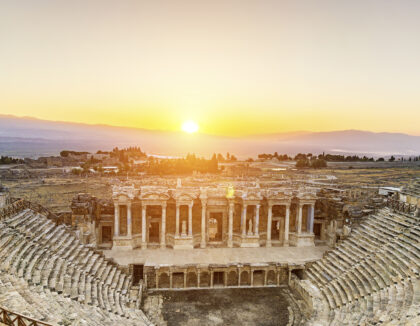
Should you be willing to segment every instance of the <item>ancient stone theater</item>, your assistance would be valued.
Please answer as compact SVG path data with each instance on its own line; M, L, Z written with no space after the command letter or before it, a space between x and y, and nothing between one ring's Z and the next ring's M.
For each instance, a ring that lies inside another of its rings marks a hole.
M383 195L364 189L340 189L303 182L261 182L257 179L224 182L187 179L151 179L137 183L121 183L112 186L112 197L99 199L88 194L78 194L71 203L71 214L55 215L42 206L21 199L11 198L5 189L1 192L0 226L0 314L7 325L83 325L153 325L150 316L144 313L143 301L151 292L200 289L251 288L285 288L289 294L288 325L418 325L420 321L420 215L420 179L407 187ZM366 197L369 191L374 194L365 215L353 219L350 215L351 209L342 204L346 197L355 200L359 193Z

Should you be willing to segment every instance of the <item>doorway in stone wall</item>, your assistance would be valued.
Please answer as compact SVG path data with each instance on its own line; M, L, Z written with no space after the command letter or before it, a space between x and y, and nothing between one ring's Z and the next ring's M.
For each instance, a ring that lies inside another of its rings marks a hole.
M209 242L221 242L223 238L222 232L223 214L222 212L211 212L209 216L208 225L208 230Z
M149 228L149 242L152 243L159 243L159 221L153 221L153 219L150 223Z
M102 226L102 243L111 243L112 241L112 227L110 226Z
M213 286L223 286L224 284L224 272L214 272L213 275Z

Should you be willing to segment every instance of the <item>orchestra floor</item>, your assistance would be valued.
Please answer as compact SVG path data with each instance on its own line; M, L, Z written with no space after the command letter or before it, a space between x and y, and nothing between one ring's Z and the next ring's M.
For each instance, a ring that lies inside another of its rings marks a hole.
M264 247L254 248L216 248L194 249L149 249L143 250L139 249L129 250L103 250L104 253L107 258L113 258L119 265L140 264L146 266L212 265L246 264L271 263L303 264L307 262L321 259L325 251L330 248L327 246L316 246L314 247L274 247L268 248Z

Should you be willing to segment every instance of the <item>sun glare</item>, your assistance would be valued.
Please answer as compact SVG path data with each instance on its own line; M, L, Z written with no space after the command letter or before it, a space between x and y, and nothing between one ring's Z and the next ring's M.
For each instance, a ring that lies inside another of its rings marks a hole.
M193 121L189 120L189 121L184 122L182 126L182 130L187 133L192 133L197 132L199 128L197 124Z

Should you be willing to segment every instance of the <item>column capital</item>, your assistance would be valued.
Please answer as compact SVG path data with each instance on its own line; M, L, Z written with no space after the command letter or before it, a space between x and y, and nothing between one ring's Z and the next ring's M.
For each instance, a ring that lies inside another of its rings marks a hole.
M167 205L166 201L165 203L164 201L161 205L161 207L166 209Z

